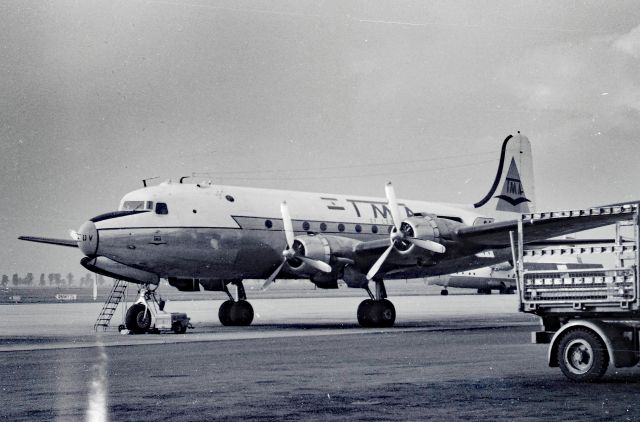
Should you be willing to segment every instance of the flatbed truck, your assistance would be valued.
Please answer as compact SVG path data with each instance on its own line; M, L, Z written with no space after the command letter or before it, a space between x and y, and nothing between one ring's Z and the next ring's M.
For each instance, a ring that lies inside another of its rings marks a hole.
M609 367L629 367L637 365L640 359L639 337L640 313L638 266L640 259L639 230L640 218L637 204L548 213L523 214L518 224L518 232L511 232L511 244L519 296L519 311L540 316L541 329L532 333L532 342L538 344L549 344L547 360L550 367L558 367L568 379L578 382L592 382L601 378ZM523 222L535 222L543 219L596 214L618 214L620 218L615 225L615 237L608 242L590 246L569 239L565 245L542 248L528 246L523 237ZM542 271L525 271L524 260L536 257L559 257L569 255L581 256L586 254L604 254L615 263L601 269Z

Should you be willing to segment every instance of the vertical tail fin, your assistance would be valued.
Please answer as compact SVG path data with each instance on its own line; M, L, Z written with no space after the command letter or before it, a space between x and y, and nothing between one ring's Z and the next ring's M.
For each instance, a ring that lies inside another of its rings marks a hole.
M503 213L526 213L535 212L535 203L534 180L531 147L528 138L518 132L515 136L509 135L502 144L500 159L495 179L491 188L485 197L474 205L475 208L484 211L489 215L499 215Z

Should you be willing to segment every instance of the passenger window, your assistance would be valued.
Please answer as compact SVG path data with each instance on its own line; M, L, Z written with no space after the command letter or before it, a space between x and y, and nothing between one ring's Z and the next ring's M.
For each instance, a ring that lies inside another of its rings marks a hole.
M162 203L158 202L156 205L155 210L156 214L163 215L167 215L168 213L168 208L166 203Z
M371 227L372 234L373 232L374 234L378 233L378 227L374 225L374 226Z
M326 223L321 223L320 226L321 231L323 231L323 232L327 230L327 226Z
M355 227L356 232L360 233L362 230L362 228L358 223Z
M344 232L345 228L345 225L341 223L339 224L338 225L338 229L340 232Z

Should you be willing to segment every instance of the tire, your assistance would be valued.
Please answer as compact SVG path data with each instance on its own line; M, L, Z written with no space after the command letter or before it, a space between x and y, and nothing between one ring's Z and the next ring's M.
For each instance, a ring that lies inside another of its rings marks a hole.
M367 299L359 304L357 311L357 319L361 327L367 328L372 327L371 323L370 314L370 310L374 302L372 299Z
M558 362L561 370L566 377L571 380L577 382L594 382L603 376L607 369L609 362L609 356L605 345L602 339L595 333L587 329L577 328L570 331L563 336L558 347Z
M378 304L380 325L378 326L387 328L393 326L395 322L396 316L396 311L394 306L392 302L386 299L379 301Z
M228 300L221 304L218 314L220 322L224 326L232 326L233 322L230 315L230 311L234 304L234 301Z
M238 326L246 326L250 325L254 317L254 311L250 303L245 300L240 300L239 302L234 302L230 310L230 317L233 325Z
M148 331L151 325L151 315L150 313L143 304L133 304L127 311L125 319L125 324L127 329L131 332L135 334L142 334Z
M388 299L376 300L369 299L362 302L358 310L358 317L359 321L363 327L367 327L384 328L393 326L396 318L396 313L395 308L391 302Z
M443 296L447 296L449 293L447 289L443 289L442 291L441 289L440 295Z

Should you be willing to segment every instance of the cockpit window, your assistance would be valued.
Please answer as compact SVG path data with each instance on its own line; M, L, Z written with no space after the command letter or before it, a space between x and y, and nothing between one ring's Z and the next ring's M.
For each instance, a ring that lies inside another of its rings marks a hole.
M122 206L120 210L123 211L136 211L149 210L153 210L153 201L125 201Z
M165 215L169 214L168 213L168 208L166 203L157 202L156 205L155 210L156 214Z
M122 207L122 210L125 211L144 210L145 208L145 202L143 201L125 201Z

